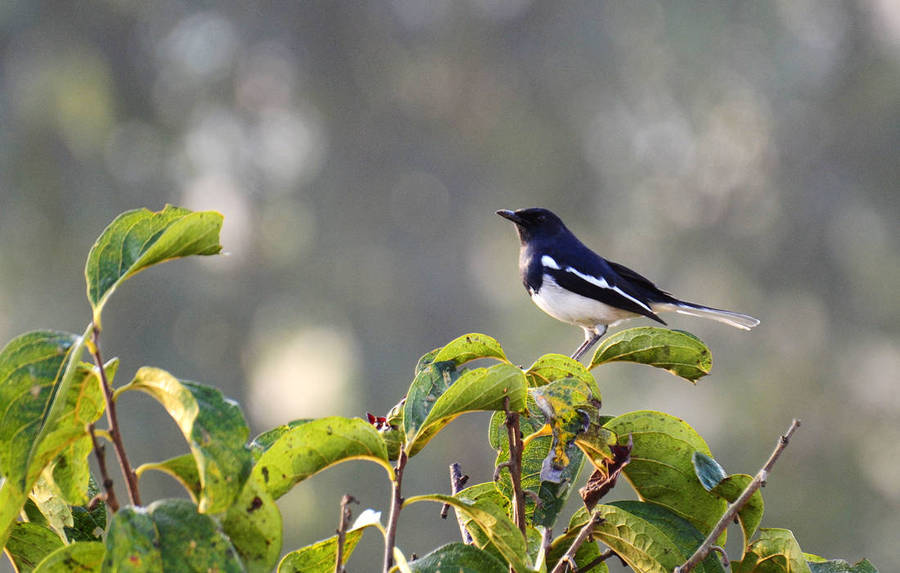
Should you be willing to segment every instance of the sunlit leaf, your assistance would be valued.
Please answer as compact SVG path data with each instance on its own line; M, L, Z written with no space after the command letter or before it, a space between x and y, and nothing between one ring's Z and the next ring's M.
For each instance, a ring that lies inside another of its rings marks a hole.
M788 573L811 573L810 567L805 560L804 555L792 532L786 529L768 528L760 528L759 537L749 545L742 560L732 564L733 573L767 573L771 572Z
M169 475L175 479L185 487L186 491L190 494L193 501L197 503L201 495L202 487L200 476L195 459L193 454L188 453L160 462L143 464L134 471L139 479L148 470L160 471Z
M498 550L512 567L520 573L525 573L533 570L526 562L527 549L525 541L521 533L507 515L506 511L487 501L475 501L462 497L458 497L435 494L429 494L408 498L403 506L421 501L431 501L439 503L448 503L468 518L484 533L486 540Z
M698 451L708 456L712 456L704 440L684 421L667 414L651 411L636 411L619 416L606 423L605 427L617 434L620 445L631 435L633 442L630 462L623 472L642 500L651 501L666 507L690 522L705 535L712 529L726 509L727 504L725 500L706 491L698 479L693 464L693 454Z
M272 429L262 433L252 440L249 446L254 456L254 461L282 436L290 430L298 426L308 422L313 421L313 419L298 419L276 427Z
M853 565L844 560L827 560L823 559L814 561L810 560L808 555L806 555L808 565L811 573L878 573L877 569L866 559L861 560Z
M112 292L125 280L148 267L167 260L192 255L212 255L220 252L219 235L223 219L222 215L213 211L195 212L169 205L157 213L144 209L133 210L123 213L113 220L96 241L90 251L85 268L87 295L93 310L93 323L99 327L102 309Z
M105 556L105 545L99 541L80 541L59 548L48 555L38 564L35 573L99 573Z
M326 417L297 426L282 434L259 458L253 468L253 473L276 500L297 483L335 464L354 459L364 459L380 464L393 477L393 470L387 458L386 446L380 435L371 424L358 418Z
M8 540L5 547L5 551L19 573L27 573L33 571L37 564L56 549L64 545L58 534L46 526L34 524L29 522L18 522L13 526Z
M239 492L250 472L253 456L245 445L249 434L249 428L237 403L224 397L218 389L192 382L178 380L166 371L157 368L143 367L136 374L133 380L121 390L140 390L152 396L163 405L178 426L188 443L196 463L201 485L199 500L200 511L204 513L217 513L227 509Z
M7 480L26 492L30 489L27 479L30 474L36 477L43 468L29 472L29 459L50 404L54 397L55 386L61 378L70 352L78 341L78 336L70 333L49 331L36 331L19 336L7 344L0 353L0 403L4 406L0 414L0 472Z
M482 358L493 358L504 362L508 361L498 341L487 335L476 333L471 333L459 337L443 347L431 358L431 362L453 362L457 368L465 363Z
M569 449L579 435L588 431L592 420L598 420L597 409L600 403L599 395L595 396L589 384L576 378L565 378L540 387L530 389L529 394L536 404L544 418L544 422L550 426L552 434L551 450L545 459L541 474L542 481L560 483L563 478L562 472L570 465Z
M541 480L541 473L544 462L552 448L553 436L547 435L529 440L523 451L522 460L521 483L523 490L532 492L539 498L540 504L530 495L525 496L525 514L530 523L547 527L552 527L570 494L575 481L583 465L584 457L581 451L574 443L569 445L565 452L570 462L559 475L559 482ZM491 418L489 431L491 446L498 452L495 466L509 460L509 444L504 412L496 412ZM520 417L520 430L526 436L539 430L544 424L544 416ZM508 498L512 496L512 485L509 471L502 470L496 487Z
M480 411L503 410L507 399L510 411L524 411L527 384L522 370L510 364L502 363L491 367L468 370L444 392L437 399L426 417L418 427L413 428L407 425L407 450L410 455L414 455L436 434L456 417L467 412ZM407 408L411 398L407 396Z
M551 382L565 378L574 378L588 384L594 396L599 398L600 392L593 375L583 364L567 356L558 354L547 354L540 357L525 373L530 387L536 387L545 385Z
M597 348L590 364L590 369L602 364L615 361L625 361L645 364L666 370L691 382L695 382L710 372L712 365L712 358L709 349L700 339L686 332L655 327L638 327L617 332L604 339Z
M704 537L693 525L663 507L655 504L636 501L620 501L604 505L598 505L596 509L601 519L600 523L594 527L593 537L612 549L635 571L658 573L669 572L684 563L703 541ZM699 573L725 573L714 552L693 570ZM570 528L583 526L589 518L586 511L574 517Z
M34 484L47 466L70 446L85 436L86 425L99 417L103 410L103 398L92 370L72 359L80 353L83 338L73 334L50 331L36 331L17 337L0 352L0 403L5 406L0 414L0 472L6 477L0 486L0 546L3 542ZM70 476L77 482L86 476L85 471ZM67 488L71 494L73 484L69 482Z
M474 546L461 543L451 543L440 547L420 558L409 563L410 570L415 573L434 573L440 571L453 572L508 573L508 567L503 563L485 551Z
M337 553L338 536L336 535L286 554L278 565L277 573L330 573L335 570ZM375 512L364 512L357 521L345 534L342 558L342 564L345 564L352 554L367 527L376 526L381 513Z

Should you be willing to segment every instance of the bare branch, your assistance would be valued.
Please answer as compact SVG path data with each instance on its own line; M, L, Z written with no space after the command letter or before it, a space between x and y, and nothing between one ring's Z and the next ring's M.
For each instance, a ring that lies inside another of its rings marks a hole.
M118 511L119 505L114 489L114 484L108 473L105 457L105 446L99 444L93 423L88 425L88 431L90 436L100 472L102 483L105 493L105 500L107 504L114 513ZM94 504L94 499L90 501Z
M504 409L506 413L506 422L510 455L508 468L510 472L513 490L513 513L515 523L524 536L526 528L524 494L522 490L521 481L522 457L524 448L522 441L518 412L510 411L509 406L509 396L504 399Z
M455 462L449 466L450 476L451 492L454 496L460 492L470 477L462 474L461 468L459 463ZM465 544L472 544L473 540L471 535L466 528L463 516L457 510L456 514L462 539ZM441 518L445 520L451 504L443 504L441 511Z
M106 404L106 409L109 426L109 432L119 464L125 480L126 487L131 505L141 506L137 477L130 465L121 435L116 410L116 403L113 397L113 392L106 374L100 352L99 340L100 328L95 324L91 331L91 342L87 345L96 365L101 383Z
M340 517L339 526L336 532L338 537L337 542L335 569L335 573L344 573L344 569L343 564L344 558L343 554L346 530L349 524L351 516L351 511L348 504L356 502L355 497L346 494L341 498L340 509Z
M731 521L735 519L738 513L749 501L751 497L766 481L769 473L785 448L794 432L800 425L800 420L794 419L785 434L781 436L774 450L767 461L744 491L727 509L711 532L690 558L681 566L674 569L673 573L687 573L705 559L713 548L715 541L722 533Z
M594 527L602 521L598 511L594 510L590 515L588 522L582 527L577 536L566 552L560 559L550 573L564 573L569 566L572 571L576 570L575 560L574 559L577 552L580 547L588 538L592 532Z
M389 573L394 564L394 548L396 540L396 531L403 500L401 496L401 489L403 473L408 457L405 450L401 449L395 471L395 479L392 483L392 494L390 514L385 539L385 545L383 573Z

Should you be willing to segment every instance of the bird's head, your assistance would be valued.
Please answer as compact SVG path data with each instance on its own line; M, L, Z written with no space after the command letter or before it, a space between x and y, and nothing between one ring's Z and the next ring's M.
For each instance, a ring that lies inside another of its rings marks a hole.
M497 210L497 214L511 221L515 224L520 239L523 244L530 240L536 240L546 239L568 231L559 217L549 210L541 208L528 208L514 211L508 210Z

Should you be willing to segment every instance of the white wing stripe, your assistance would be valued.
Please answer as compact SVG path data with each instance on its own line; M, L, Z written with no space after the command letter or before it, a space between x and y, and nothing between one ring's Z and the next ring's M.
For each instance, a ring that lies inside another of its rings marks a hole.
M610 285L605 278L599 278L581 273L569 265L565 270L598 287L615 291L620 295L652 313L653 311L648 305L621 290L618 286ZM559 265L550 255L542 255L541 262L544 267L555 270L562 270Z
M556 270L560 270L560 266L558 264L551 256L547 255L543 255L541 258L541 262L543 266L552 269Z
M586 275L571 267L566 267L566 272L570 272L576 275L582 279L599 287L612 290L624 297L632 301L641 307L652 313L652 309L646 304L621 290L618 286L610 285L605 278Z

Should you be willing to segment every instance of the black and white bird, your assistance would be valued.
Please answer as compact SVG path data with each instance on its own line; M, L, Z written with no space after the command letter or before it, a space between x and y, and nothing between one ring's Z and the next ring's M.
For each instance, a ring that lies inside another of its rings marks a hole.
M498 210L497 214L515 223L520 240L519 269L523 283L534 303L547 314L561 321L579 326L585 331L585 341L572 356L577 360L603 336L609 326L633 317L644 316L660 323L666 324L656 313L670 311L692 316L716 320L744 330L749 330L759 324L759 320L744 314L704 306L680 300L659 289L648 279L623 265L604 259L586 246L566 227L559 217L547 209L531 208L516 210Z

